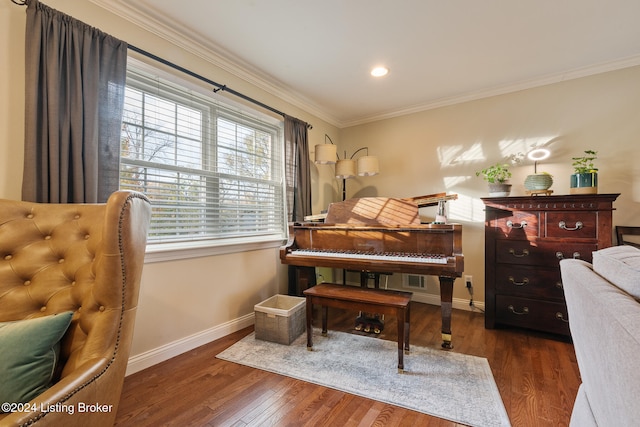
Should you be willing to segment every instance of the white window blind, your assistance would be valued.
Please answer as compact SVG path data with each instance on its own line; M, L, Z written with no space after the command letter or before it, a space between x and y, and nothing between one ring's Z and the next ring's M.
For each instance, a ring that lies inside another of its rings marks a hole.
M121 188L139 191L147 195L152 203L152 217L149 242L154 243L243 238L245 242L248 237L282 239L286 233L283 169L283 142L281 126L272 119L262 118L259 114L241 110L214 98L214 94L205 95L135 69L129 65L122 130L120 181Z

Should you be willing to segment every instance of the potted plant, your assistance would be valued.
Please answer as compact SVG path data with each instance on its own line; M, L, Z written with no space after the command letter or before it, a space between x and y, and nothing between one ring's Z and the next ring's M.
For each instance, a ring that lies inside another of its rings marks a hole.
M506 182L512 175L509 169L509 165L505 163L496 163L496 164L476 172L476 176L482 176L489 186L489 196L496 197L509 196L511 189L511 185Z
M574 168L574 172L571 176L570 185L570 194L597 194L597 173L598 169L595 167L594 162L597 158L597 152L592 150L584 150L585 155L580 157L573 157L572 167Z

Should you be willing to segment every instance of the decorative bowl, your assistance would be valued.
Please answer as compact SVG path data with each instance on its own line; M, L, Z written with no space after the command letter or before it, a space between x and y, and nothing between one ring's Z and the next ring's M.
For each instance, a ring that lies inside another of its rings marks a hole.
M525 188L530 191L541 190L546 190L550 188L553 183L553 179L550 174L542 173L537 173L539 174L528 175L525 180L524 185Z

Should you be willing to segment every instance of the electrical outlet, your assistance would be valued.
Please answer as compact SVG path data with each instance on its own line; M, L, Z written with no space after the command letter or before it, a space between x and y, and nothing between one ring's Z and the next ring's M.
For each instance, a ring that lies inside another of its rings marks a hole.
M474 294L473 285L473 280L471 275L465 275L465 285L467 289L470 296L469 306L473 307L473 292Z

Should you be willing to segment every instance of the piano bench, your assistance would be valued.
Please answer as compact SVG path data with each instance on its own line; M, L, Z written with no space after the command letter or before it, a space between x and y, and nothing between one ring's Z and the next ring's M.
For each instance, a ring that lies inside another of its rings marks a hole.
M402 373L404 369L403 359L404 351L409 352L410 308L411 292L375 289L327 283L323 283L305 290L303 293L306 298L306 317L307 349L311 351L313 346L312 333L313 304L320 305L322 309L322 332L325 336L327 332L327 323L328 307L341 308L356 311L362 311L393 316L397 317L398 333L398 372Z

